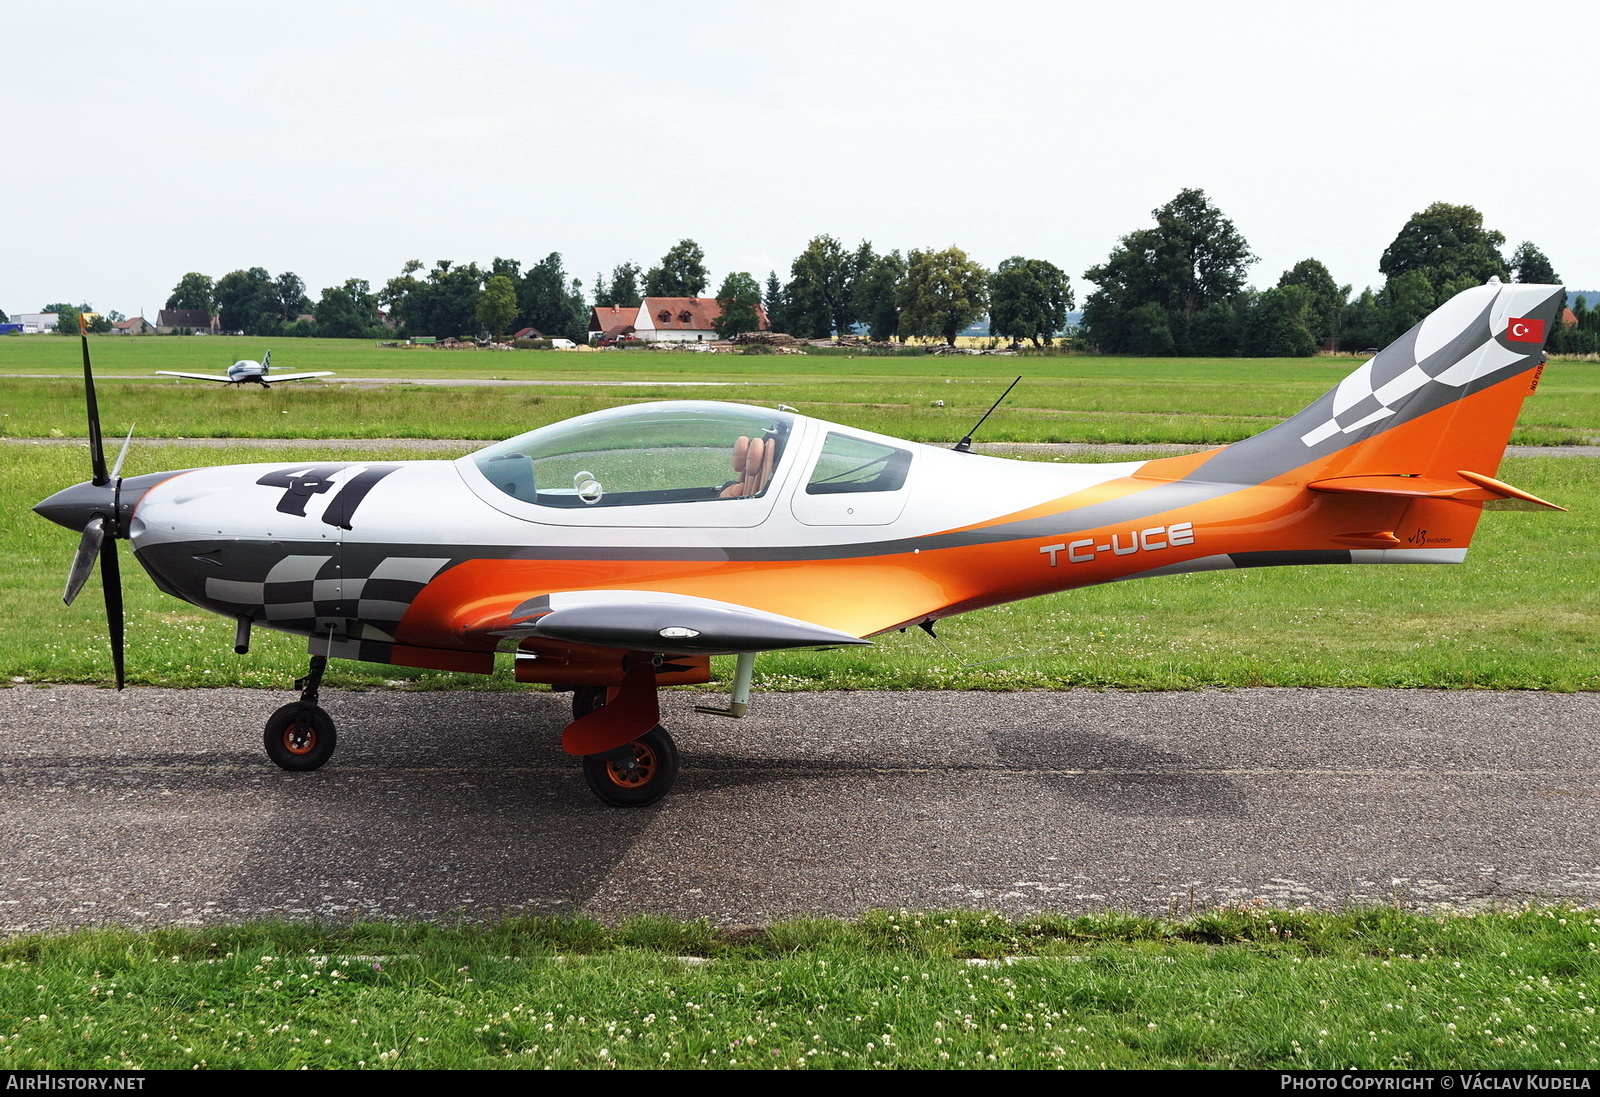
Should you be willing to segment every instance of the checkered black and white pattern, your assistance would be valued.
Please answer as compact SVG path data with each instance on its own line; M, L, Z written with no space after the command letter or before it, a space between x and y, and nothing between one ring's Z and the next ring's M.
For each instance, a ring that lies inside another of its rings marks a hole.
M271 627L345 639L392 642L394 629L428 581L450 562L450 558L384 557L364 576L341 571L332 555L287 555L273 564L262 582L208 578L205 593L213 600L249 608Z
M1493 283L1458 294L1414 329L1343 380L1334 391L1330 418L1301 435L1302 444L1311 448L1338 435L1350 435L1395 415L1414 399L1431 406L1449 402L1469 383L1526 360L1539 347L1503 341L1507 320L1518 314L1519 304L1530 307L1535 303L1524 290L1535 287L1505 286ZM1547 287L1537 287L1537 296L1547 296Z

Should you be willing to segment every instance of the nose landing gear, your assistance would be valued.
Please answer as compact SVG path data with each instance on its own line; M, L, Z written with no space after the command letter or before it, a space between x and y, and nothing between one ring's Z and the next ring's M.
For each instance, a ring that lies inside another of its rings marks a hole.
M295 685L302 691L300 700L282 706L267 720L263 737L264 746L269 759L283 769L293 771L310 771L321 767L332 757L337 743L336 727L328 713L317 704L319 686L328 660L323 656L312 656L307 676L296 681Z

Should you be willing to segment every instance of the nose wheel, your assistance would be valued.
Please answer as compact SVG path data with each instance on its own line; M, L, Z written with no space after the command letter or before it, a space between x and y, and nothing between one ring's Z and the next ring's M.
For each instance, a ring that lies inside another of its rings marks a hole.
M306 771L318 769L331 758L336 746L336 727L327 712L315 704L297 700L277 710L266 723L263 740L267 756L282 769L293 771Z

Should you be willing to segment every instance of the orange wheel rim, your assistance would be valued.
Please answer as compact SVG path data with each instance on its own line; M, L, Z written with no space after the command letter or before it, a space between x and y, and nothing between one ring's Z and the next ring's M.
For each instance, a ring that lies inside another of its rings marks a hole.
M657 767L657 758L655 752L643 743L636 741L629 744L633 750L633 766L620 766L614 761L607 761L606 766L607 777L617 786L630 789L638 788L648 784L654 778Z
M296 755L305 755L315 749L317 737L315 727L307 723L299 723L291 725L285 729L282 738L284 748L290 753Z

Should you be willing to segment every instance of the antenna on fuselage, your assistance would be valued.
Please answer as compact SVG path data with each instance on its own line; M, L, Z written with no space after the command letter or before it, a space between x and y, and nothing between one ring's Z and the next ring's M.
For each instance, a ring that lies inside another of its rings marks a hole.
M1021 380L1023 376L1019 375L977 422L974 426L953 448L956 452L970 453L974 435L988 417L998 407Z

